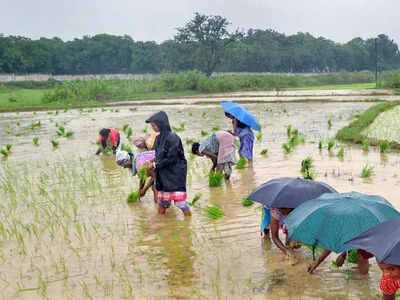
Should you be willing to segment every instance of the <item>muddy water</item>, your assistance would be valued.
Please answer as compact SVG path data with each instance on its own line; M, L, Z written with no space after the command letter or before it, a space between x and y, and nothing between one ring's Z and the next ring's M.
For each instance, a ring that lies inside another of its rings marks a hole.
M346 146L343 162L336 157L339 147L330 153L325 149L328 139L334 136L337 130L350 122L355 115L370 107L374 103L269 103L246 105L262 123L262 140L255 143L255 162L252 169L234 170L230 183L218 188L209 188L206 175L211 163L205 158L189 158L188 191L190 200L197 193L201 193L201 200L192 209L193 217L185 220L178 209L170 208L166 216L158 217L150 192L138 204L126 205L126 195L137 188L137 179L130 176L128 172L117 167L112 156L95 156L97 132L102 127L122 128L123 124L131 124L135 136L151 129L143 121L161 108L169 114L171 125L178 127L180 122L185 121L185 131L179 133L186 147L186 139L202 140L200 130L210 131L215 124L227 129L231 126L218 105L143 106L111 108L106 111L71 110L67 112L8 113L0 114L0 130L3 144L13 143L12 153L1 161L0 260L0 294L3 299L121 299L166 299L378 299L378 286L380 273L374 260L369 276L361 277L355 268L350 265L350 281L345 280L344 272L333 268L330 261L325 262L313 276L306 273L307 266L312 260L310 251L303 249L297 252L298 262L293 266L269 241L260 237L259 228L261 210L259 206L243 207L240 202L256 186L272 178L283 176L300 176L300 162L307 156L312 156L317 171L317 180L325 181L341 192L355 191L382 195L400 209L399 153L395 152L382 156L375 148L366 153L356 146ZM285 156L280 145L287 141L286 127L290 124L306 137L306 144L297 146L293 153ZM204 208L212 203L224 209L226 216L217 221L206 218ZM56 123L75 132L73 139L57 138ZM360 177L362 167L367 164L374 167L375 175L367 182ZM61 143L55 151L49 142L55 138ZM41 126L32 130L28 128L31 123L41 120ZM35 135L39 137L39 146L33 146L32 139ZM324 150L318 151L318 140L324 141ZM268 148L268 156L260 156L260 150ZM332 129L327 126L328 119L332 120ZM123 142L129 143L124 135Z

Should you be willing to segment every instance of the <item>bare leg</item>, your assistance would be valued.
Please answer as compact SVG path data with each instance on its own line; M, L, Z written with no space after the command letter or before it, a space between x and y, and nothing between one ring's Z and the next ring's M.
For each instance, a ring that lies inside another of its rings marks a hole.
M166 211L166 208L164 208L159 205L158 206L158 213L161 215L165 215Z
M191 216L192 215L190 209L183 211L184 216Z
M364 259L362 255L359 252L358 254L358 263L359 271L361 275L365 275L368 274L369 270L369 263L368 259Z
M154 203L158 204L157 203L157 198L158 200L157 196L157 192L158 193L155 187L153 185L152 188L154 199Z

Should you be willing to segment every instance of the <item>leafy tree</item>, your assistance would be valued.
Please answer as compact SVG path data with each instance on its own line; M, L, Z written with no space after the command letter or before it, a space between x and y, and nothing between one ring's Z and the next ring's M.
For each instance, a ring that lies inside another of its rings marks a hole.
M223 51L234 41L241 37L243 35L237 30L231 33L226 29L230 24L227 19L221 16L209 16L196 13L195 14L194 18L183 27L178 28L178 33L175 37L176 41L190 45L194 51L194 56L198 64L199 69L204 72L208 76L210 76L221 61L223 55Z

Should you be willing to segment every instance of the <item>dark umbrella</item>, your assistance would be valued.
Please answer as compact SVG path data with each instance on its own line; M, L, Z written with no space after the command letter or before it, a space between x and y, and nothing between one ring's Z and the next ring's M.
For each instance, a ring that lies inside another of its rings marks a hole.
M247 199L263 204L268 208L294 208L306 201L316 198L325 193L336 193L336 190L324 183L307 179L297 178L290 178L284 177L271 180L254 189Z
M347 245L370 252L377 258L379 262L389 264L400 265L400 217L398 217L379 224L362 233L358 236L346 242Z

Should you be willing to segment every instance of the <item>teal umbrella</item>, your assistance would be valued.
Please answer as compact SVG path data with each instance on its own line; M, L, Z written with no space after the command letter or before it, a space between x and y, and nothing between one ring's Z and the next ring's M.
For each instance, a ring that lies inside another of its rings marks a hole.
M400 214L389 202L380 196L363 194L355 192L338 194L334 193L324 194L317 198L306 202L300 205L286 217L284 221L289 233L289 239L309 244L315 247L321 247L339 253L353 249L356 247L344 243L372 227L383 222L399 216Z

